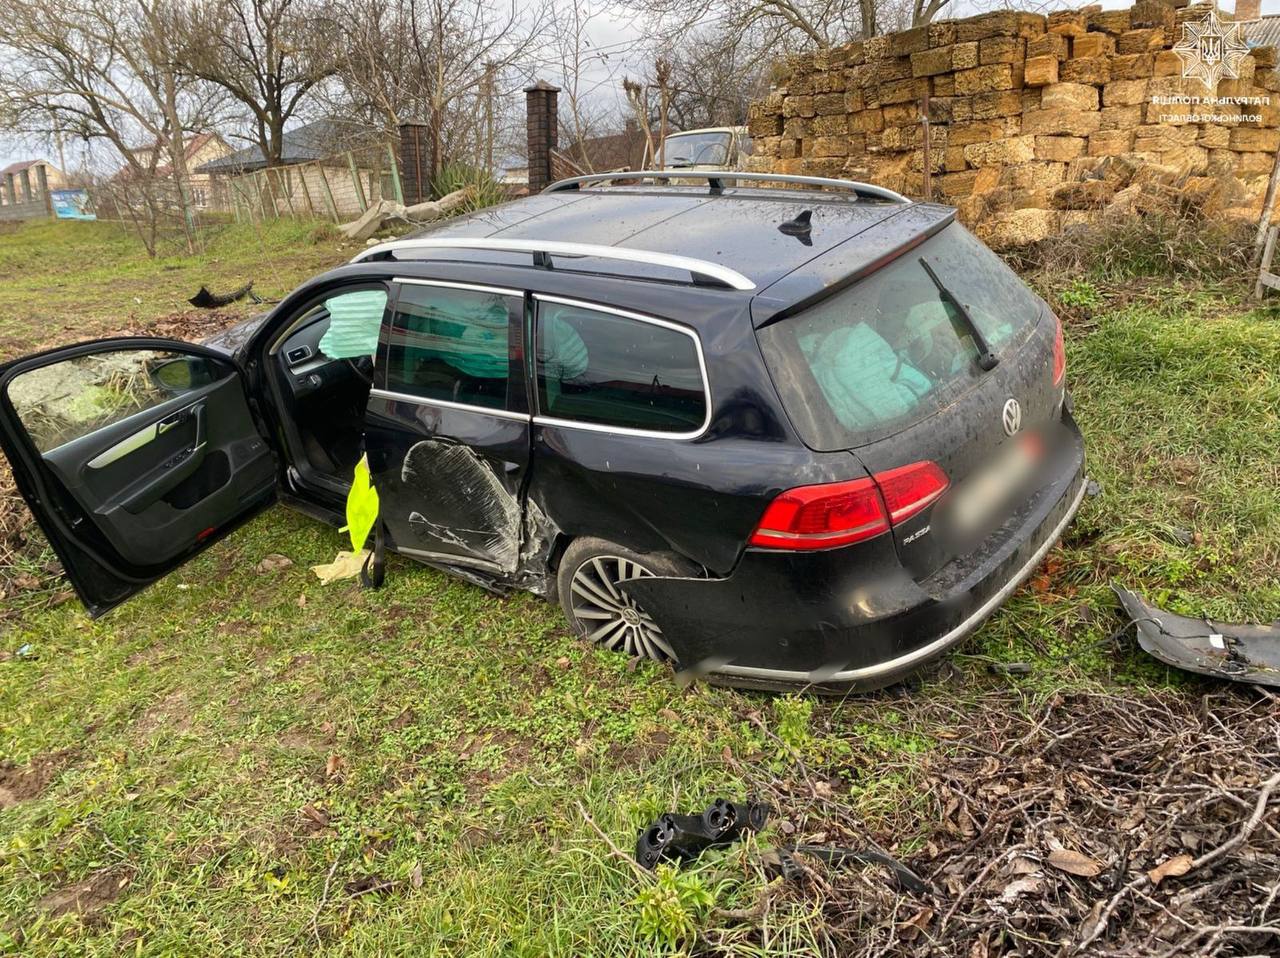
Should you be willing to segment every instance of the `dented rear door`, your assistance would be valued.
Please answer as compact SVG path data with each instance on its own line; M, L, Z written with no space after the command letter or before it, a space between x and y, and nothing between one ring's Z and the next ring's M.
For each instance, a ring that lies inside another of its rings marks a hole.
M396 283L394 309L389 310L381 332L375 382L366 412L366 443L373 480L380 493L381 514L397 551L433 563L471 568L507 578L520 567L523 519L523 491L529 466L530 417L527 405L524 365L524 292L511 288L403 278Z

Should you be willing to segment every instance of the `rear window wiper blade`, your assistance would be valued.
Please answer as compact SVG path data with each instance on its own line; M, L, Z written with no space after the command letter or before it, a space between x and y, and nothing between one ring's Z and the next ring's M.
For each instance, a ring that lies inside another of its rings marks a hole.
M985 371L989 371L999 364L999 357L995 355L982 332L967 308L947 287L924 257L918 260L943 298L953 306L965 324L973 340L978 354L977 361L980 368Z

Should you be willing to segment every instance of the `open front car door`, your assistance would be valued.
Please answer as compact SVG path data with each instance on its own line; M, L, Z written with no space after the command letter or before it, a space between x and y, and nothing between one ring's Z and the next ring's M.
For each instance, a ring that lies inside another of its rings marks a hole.
M0 367L0 443L12 466L17 486L62 562L68 578L92 616L100 615L176 568L271 503L275 499L276 467L274 455L250 413L243 374L221 355L189 343L153 338L119 338L77 345L22 358Z

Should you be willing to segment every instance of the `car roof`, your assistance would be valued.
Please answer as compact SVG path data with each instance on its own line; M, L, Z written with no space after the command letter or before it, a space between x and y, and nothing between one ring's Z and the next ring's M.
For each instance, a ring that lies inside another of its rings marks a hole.
M408 237L562 241L667 253L728 266L752 280L758 293L855 236L885 225L909 209L916 213L902 220L905 229L877 229L884 239L868 245L867 261L895 250L922 230L925 209L952 216L952 209L924 204L903 204L812 190L731 188L716 192L703 187L624 185L544 193L470 213ZM529 263L529 257L486 251L449 252L449 258L506 264ZM811 213L810 230L799 237L778 228L806 211ZM648 279L664 275L653 267L635 263L634 275ZM610 271L622 272L614 262Z

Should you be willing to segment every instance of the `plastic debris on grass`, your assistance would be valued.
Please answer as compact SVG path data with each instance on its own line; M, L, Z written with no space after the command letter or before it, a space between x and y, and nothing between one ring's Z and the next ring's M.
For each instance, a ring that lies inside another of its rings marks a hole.
M364 549L355 552L339 551L333 562L311 566L311 571L316 574L322 584L327 585L335 581L356 577L370 555L370 550Z

